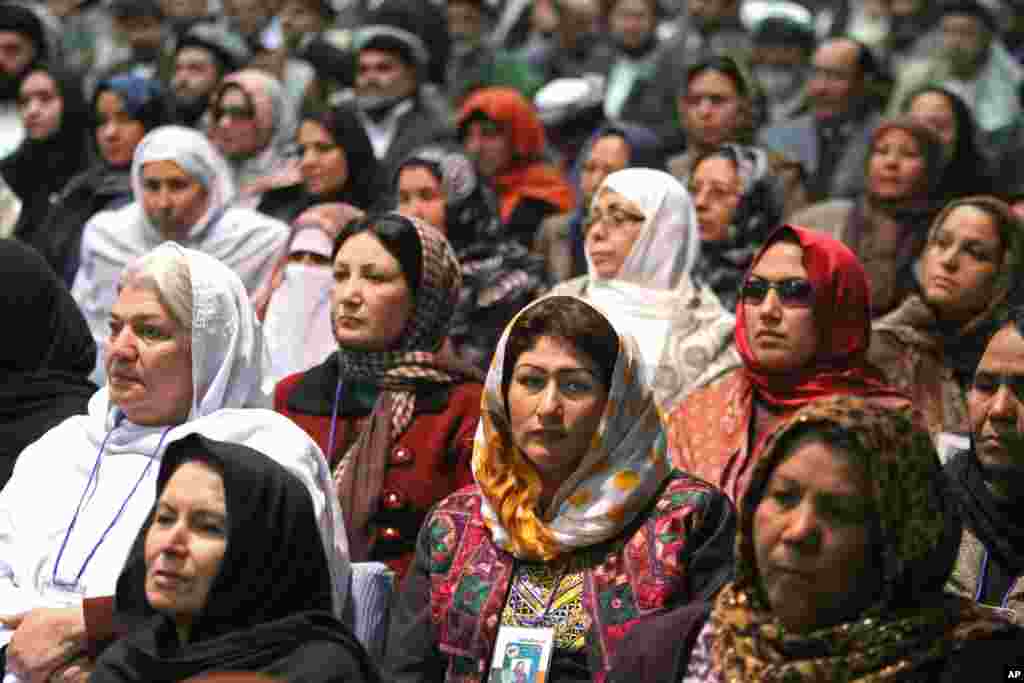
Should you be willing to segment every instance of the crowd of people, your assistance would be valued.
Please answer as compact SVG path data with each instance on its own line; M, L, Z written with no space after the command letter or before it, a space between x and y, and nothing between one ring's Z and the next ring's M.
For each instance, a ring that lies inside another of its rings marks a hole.
M834 682L1012 680L1024 666L1024 8L1015 0L298 0L0 0L0 314L18 328L0 348L0 668L4 683L190 681L608 683Z

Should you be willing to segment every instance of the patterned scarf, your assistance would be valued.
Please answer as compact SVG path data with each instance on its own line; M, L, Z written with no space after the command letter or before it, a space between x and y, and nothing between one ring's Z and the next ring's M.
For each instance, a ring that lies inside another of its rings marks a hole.
M350 539L350 553L354 562L368 558L371 542L368 521L376 510L390 449L412 422L416 389L438 384L451 384L480 377L477 372L447 357L441 350L461 284L459 263L443 235L423 221L389 214L390 218L409 221L414 225L420 242L422 258L422 275L415 297L414 307L397 348L385 351L366 351L339 347L338 358L342 380L373 384L382 390L371 413L368 425L342 459L335 471L335 480Z
M968 600L942 593L956 559L961 530L938 458L927 433L913 424L910 413L883 408L855 396L837 396L810 402L778 429L767 442L740 510L736 579L719 594L710 619L717 638L712 646L712 664L725 682L799 681L872 682L909 680L908 675L936 665L967 641L996 633L1011 626ZM806 429L807 423L837 427L851 436L861 447L851 454L865 470L879 521L883 587L879 599L856 620L804 633L790 632L774 617L759 590L753 539L753 517L773 470L790 454L788 432Z
M642 379L640 350L631 334L619 331L619 351L603 415L588 450L575 470L556 492L545 514L537 515L556 545L556 556L614 538L645 509L670 473L664 425L651 390ZM576 297L546 297L525 308L507 327L495 353L485 384L480 423L475 436L472 467L483 496L481 511L495 544L520 559L544 560L503 526L495 510L501 499L499 493L481 482L481 469L496 461L510 459L509 452L515 448L510 438L509 413L502 386L508 337L522 313L543 301L559 298L583 300Z

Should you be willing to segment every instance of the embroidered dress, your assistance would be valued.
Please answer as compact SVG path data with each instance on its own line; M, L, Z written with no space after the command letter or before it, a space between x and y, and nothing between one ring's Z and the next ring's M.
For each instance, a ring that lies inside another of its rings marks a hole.
M522 564L517 569L501 619L501 625L546 628L553 628L555 649L572 652L581 651L584 646L587 619L582 600L584 581L583 571L564 572L565 568L546 564Z

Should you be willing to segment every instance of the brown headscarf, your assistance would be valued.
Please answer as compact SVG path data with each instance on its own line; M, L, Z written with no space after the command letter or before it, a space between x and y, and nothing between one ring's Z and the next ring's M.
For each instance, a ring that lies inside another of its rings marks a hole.
M350 557L354 562L368 558L372 541L368 521L376 510L382 487L388 458L394 444L412 422L417 387L432 384L453 384L467 380L478 381L483 377L478 370L462 363L442 350L461 285L461 269L451 246L440 232L422 220L389 213L377 218L411 222L420 243L422 258L421 275L412 312L396 348L385 351L365 351L339 347L340 378L370 383L381 389L367 426L340 462L335 471L335 480L349 538Z
M935 449L927 432L916 426L909 411L891 410L853 396L834 396L808 403L769 438L740 508L736 579L719 593L711 617L715 638L712 647L712 662L724 681L913 681L908 675L939 662L970 640L984 638L1012 626L971 601L942 592L956 559L961 529ZM847 433L859 446L850 456L865 470L879 533L874 542L881 555L882 589L877 601L853 620L807 633L791 633L775 618L760 591L753 541L753 519L773 470L790 454L794 434L813 430L815 425L837 428Z

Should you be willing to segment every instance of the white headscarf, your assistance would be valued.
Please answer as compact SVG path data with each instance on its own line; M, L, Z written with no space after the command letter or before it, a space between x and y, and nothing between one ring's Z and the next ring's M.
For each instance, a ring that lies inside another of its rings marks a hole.
M270 410L253 409L270 403L261 381L265 358L264 342L255 313L239 277L214 258L169 242L158 249L173 250L187 259L192 287L193 311L191 339L193 400L186 422L168 427L135 425L111 399L106 387L90 398L88 415L72 417L51 430L21 453L10 481L0 494L0 604L13 612L57 604L44 584L52 577L56 558L80 499L83 505L60 562L60 577L74 576L135 483L140 482L82 576L86 597L113 595L119 571L154 501L159 460L167 445L191 433L250 446L282 464L305 484L312 497L335 584L335 611L340 615L346 599L349 576L347 537L326 459L311 438L288 419ZM99 451L103 451L92 487L87 486ZM46 491L46 504L41 506L39 496Z
M241 279L247 292L253 292L266 282L291 232L286 224L254 211L228 207L235 196L235 187L225 161L203 135L191 129L177 126L164 126L151 131L136 148L131 173L135 202L120 209L99 212L88 221L83 234L80 268L72 287L72 294L85 316L99 347L105 344L109 314L117 295L117 285L123 270L129 263L163 243L166 239L147 217L141 202L143 164L155 161L173 161L203 184L209 194L209 208L181 243L208 255L232 269ZM101 363L95 379L103 380Z
M636 204L644 214L646 220L618 274L612 279L636 284L649 289L671 290L679 286L682 276L689 274L697 260L699 245L698 223L692 200L688 192L677 179L665 172L647 168L629 168L609 174L594 196L596 200L605 189L616 192ZM591 280L600 280L591 262L587 254L588 269Z
M587 253L588 271L582 296L599 307L620 330L628 330L637 338L643 358L644 377L649 384L655 384L657 368L661 362L671 330L678 316L683 315L695 290L689 275L698 257L699 239L696 214L689 193L674 177L664 172L647 168L630 168L608 175L595 195L595 200L606 189L616 192L637 205L645 216L644 225L615 278L600 278ZM716 298L709 292L715 308L722 308ZM557 288L553 293L573 293Z

